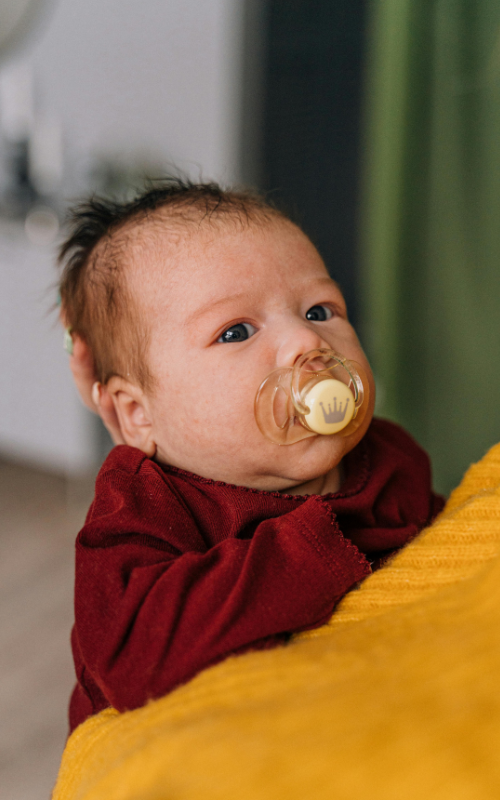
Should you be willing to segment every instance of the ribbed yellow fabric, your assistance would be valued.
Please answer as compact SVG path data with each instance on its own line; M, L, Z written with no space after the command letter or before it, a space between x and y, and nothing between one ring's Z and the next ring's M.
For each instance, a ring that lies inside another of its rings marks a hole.
M500 794L500 451L499 445L469 471L438 521L385 567L345 598L332 620L319 633L297 636L288 647L231 658L207 671L173 693L138 710L121 715L110 709L88 720L71 735L64 753L53 800L257 800L363 800L490 800Z
M416 601L444 586L454 583L471 575L485 561L497 554L500 541L500 507L495 512L495 500L491 498L500 485L500 445L496 445L480 462L470 467L459 487L453 491L444 510L434 525L422 532L414 542L400 552L390 565L374 574L362 584L359 591L353 591L346 595L337 608L329 623L321 628L300 635L312 638L329 634L331 628L346 622L361 620L399 606Z

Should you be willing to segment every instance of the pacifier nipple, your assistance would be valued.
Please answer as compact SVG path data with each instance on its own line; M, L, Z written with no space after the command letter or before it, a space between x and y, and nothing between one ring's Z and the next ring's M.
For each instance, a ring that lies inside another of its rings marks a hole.
M313 436L338 434L347 437L362 424L367 407L368 381L362 379L362 368L334 351L326 349L317 349L304 354L293 367L281 368L270 373L261 384L255 398L255 414L257 423L262 433L277 444L288 445Z

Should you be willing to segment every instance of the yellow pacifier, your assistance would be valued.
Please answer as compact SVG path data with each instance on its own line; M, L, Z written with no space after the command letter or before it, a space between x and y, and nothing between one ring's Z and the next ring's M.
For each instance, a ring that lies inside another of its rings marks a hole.
M339 434L344 437L353 433L362 424L368 404L368 383L360 366L330 349L316 349L302 355L293 367L280 368L270 373L260 385L255 400L255 417L260 430L268 438L279 445L289 445L311 436Z

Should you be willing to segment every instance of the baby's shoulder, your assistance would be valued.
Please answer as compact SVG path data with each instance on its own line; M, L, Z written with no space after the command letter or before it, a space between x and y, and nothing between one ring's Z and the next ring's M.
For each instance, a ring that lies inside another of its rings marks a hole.
M198 526L185 499L178 491L174 483L161 467L136 448L120 445L112 450L103 464L96 480L94 500L88 513L84 527L80 533L77 541L96 547L115 546L119 538L139 537L142 543L146 542L146 536L166 541L177 550L196 549L200 547Z
M397 473L400 479L406 478L409 482L417 480L419 475L424 483L430 489L431 477L431 470L429 456L417 441L401 426L389 420L374 418L371 423L365 438L365 443L373 470L380 470L384 472Z
M376 417L374 417L371 423L366 436L367 440L376 444L380 443L395 449L400 449L406 452L410 450L425 453L423 449L411 435L411 434L398 424L389 420Z
M136 487L136 490L154 485L161 487L166 495L171 494L175 495L174 483L166 470L139 449L128 445L117 445L110 452L102 465L97 478L97 484L101 481L116 482Z
M144 463L151 461L140 449L126 445L117 445L111 450L103 463L99 472L99 476L113 471L117 471L126 475L133 475L138 474Z
M161 466L148 457L139 449L126 445L118 445L109 453L100 470L96 480L94 501L89 513L93 517L119 513L123 513L127 509L136 516L147 518L161 514L172 513L190 515L184 499L178 491L173 480L162 470Z

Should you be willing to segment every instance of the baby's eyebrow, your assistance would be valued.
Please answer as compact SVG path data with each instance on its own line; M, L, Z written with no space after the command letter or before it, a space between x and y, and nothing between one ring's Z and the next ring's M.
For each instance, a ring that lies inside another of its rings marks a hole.
M337 290L341 292L339 284L330 276L325 276L312 280L314 281L304 281L304 285L311 284L325 284L329 286L334 286Z
M203 316L218 308L235 302L245 298L248 300L248 293L241 292L217 299L211 300L204 304L187 317L186 324L198 319Z
M247 292L240 292L217 299L213 299L208 301L190 314L185 321L186 326L202 317L220 308L234 303L243 300L248 304L251 300L251 295ZM304 286L319 285L317 286L325 285L331 287L333 286L342 294L339 286L335 280L328 276L312 279L307 279L297 287Z

